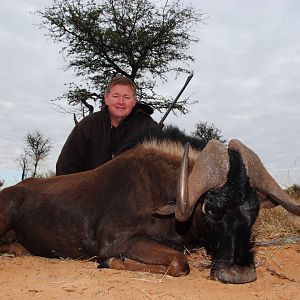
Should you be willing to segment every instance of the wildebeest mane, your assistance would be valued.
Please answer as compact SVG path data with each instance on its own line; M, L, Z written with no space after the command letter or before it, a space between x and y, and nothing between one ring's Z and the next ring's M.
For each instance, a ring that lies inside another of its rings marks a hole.
M117 154L119 154L143 142L155 140L159 142L162 141L172 142L184 145L188 142L190 143L191 147L197 150L201 151L205 147L206 143L205 141L199 138L186 134L185 132L174 126L169 125L161 129L157 127L148 128L140 131L137 135L127 140L126 140L125 144Z

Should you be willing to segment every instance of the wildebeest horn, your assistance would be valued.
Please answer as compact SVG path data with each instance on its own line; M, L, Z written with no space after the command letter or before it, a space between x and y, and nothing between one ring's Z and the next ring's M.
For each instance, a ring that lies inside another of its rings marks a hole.
M229 156L226 148L220 141L212 140L207 143L206 147L202 150L197 159L189 176L188 175L188 145L186 145L181 165L178 186L175 215L177 220L182 222L187 220L191 215L198 199L206 192L211 189L215 189L223 186L226 182L229 169Z
M250 149L238 140L234 139L229 142L228 148L237 151L241 156L243 161L252 187L263 194L282 206L288 211L296 215L300 215L300 203L296 201L286 193L268 172L262 163L257 155Z

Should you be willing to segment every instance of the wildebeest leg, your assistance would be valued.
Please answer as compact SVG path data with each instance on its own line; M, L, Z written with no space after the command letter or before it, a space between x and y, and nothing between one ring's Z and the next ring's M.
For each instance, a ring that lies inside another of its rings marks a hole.
M5 241L10 233L7 232L11 231L13 234L12 225L12 212L14 209L14 202L12 199L15 195L17 189L12 188L14 187L10 187L0 191L0 235L1 239L5 234L4 241Z
M126 270L144 272L154 273L161 274L168 274L168 269L166 266L160 265L154 265L142 263L126 258L121 259L119 258L109 258L108 260L102 261L98 267L101 268L109 268L119 270Z
M12 239L13 237L13 232L14 232L11 227L11 225L10 218L5 214L5 210L1 208L1 202L0 205L0 242L9 242L11 241L10 236L12 233Z
M12 227L12 216L13 206L12 201L13 203L14 196L17 196L18 190L12 187L4 190L0 192L0 253L7 253L12 254L16 256L22 256L30 253L19 243L15 240L17 239L15 230Z
M19 243L17 242L12 242L10 243L1 244L0 247L0 254L2 254L6 253L11 254L15 256L21 256L30 254L28 250Z
M20 256L30 254L28 250L24 248L24 246L17 242L17 235L14 229L13 225L13 215L16 215L16 212L24 199L25 193L24 189L21 186L17 185L16 186L12 186L0 191L0 253L7 253L12 254L16 256Z
M187 275L190 271L188 262L186 256L182 253L159 243L159 242L145 238L141 238L133 241L127 251L123 254L125 257L124 259L116 258L111 258L100 264L100 267L107 267L115 269L149 272L156 273L167 274L175 277L185 275Z
M16 234L15 230L11 229L10 230L6 232L6 233L1 236L0 237L0 244L3 243L8 243L12 242L16 240Z

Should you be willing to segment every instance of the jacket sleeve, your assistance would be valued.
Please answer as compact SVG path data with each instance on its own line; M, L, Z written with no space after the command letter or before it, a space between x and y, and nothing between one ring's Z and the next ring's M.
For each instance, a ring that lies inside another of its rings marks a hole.
M80 172L85 170L85 164L84 166L86 155L86 143L84 135L81 128L78 125L73 128L62 149L57 162L56 167L56 175L63 175L73 173Z

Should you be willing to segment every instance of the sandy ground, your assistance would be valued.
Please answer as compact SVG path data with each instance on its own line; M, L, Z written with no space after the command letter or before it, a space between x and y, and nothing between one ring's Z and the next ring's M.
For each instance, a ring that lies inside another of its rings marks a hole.
M240 285L224 284L209 279L209 272L208 261L204 251L198 251L190 255L191 272L188 276L177 278L162 275L105 269L97 269L95 263L90 261L79 261L60 259L50 259L30 256L20 257L13 257L5 255L0 256L0 299L104 299L240 299L244 300L251 299L300 299L300 242L281 246L258 247L256 250L257 281L252 283Z

